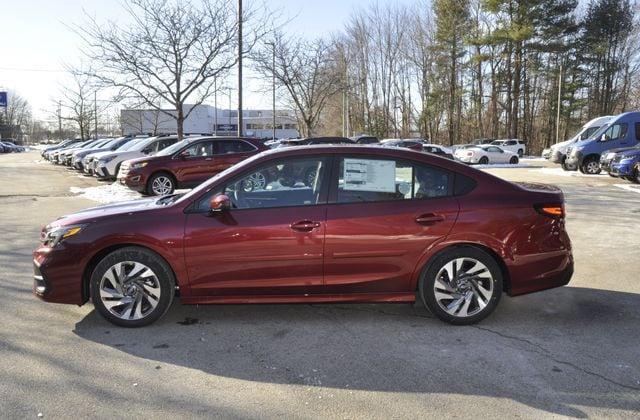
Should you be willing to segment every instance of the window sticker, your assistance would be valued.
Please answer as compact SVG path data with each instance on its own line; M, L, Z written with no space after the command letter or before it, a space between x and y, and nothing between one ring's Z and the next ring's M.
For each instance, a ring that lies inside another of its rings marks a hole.
M364 191L389 192L396 192L395 179L396 168L394 160L353 159L349 158L344 158L344 172L343 176L344 182L343 190Z

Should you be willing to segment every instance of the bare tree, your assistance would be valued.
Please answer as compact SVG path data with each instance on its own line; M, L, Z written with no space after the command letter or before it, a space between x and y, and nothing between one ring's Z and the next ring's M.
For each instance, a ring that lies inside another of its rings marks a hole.
M116 88L118 98L134 98L176 120L179 139L183 137L183 123L195 107L201 104L214 93L216 77L220 81L237 63L238 57L236 53L239 16L233 2L225 0L211 0L194 3L188 0L179 1L165 0L128 0L123 6L132 23L122 27L114 22L100 23L88 16L88 24L75 26L75 31L82 37L86 44L83 50L89 61L95 64L96 71L90 73L102 86ZM270 16L262 17L260 27L245 27L243 48L246 54L255 44L257 39L269 30ZM242 17L244 23L255 15L254 11L245 9ZM195 106L188 109L184 107L186 101ZM161 105L168 105L175 112L170 112Z
M304 136L312 136L317 125L321 114L329 98L342 89L342 83L343 79L332 62L334 56L331 51L332 46L321 39L309 42L285 36L282 32L277 32L272 42L253 54L256 70L266 77L275 76L276 82L286 89L290 100L301 124L301 131Z
M21 137L26 131L31 122L31 108L27 100L14 92L9 92L8 103L5 111L0 111L0 125L5 125L6 129L5 132L8 133L8 137L21 141Z
M52 108L57 110L59 104L60 109L60 118L64 121L68 122L74 126L82 139L90 138L91 128L95 118L95 108L94 96L96 89L92 82L92 78L83 72L70 70L70 81L61 85L59 98L54 100L55 104Z

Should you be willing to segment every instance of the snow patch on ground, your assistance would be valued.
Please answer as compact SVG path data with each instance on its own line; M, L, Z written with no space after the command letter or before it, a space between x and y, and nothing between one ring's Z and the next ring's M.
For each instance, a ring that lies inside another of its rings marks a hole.
M579 177L594 178L601 177L609 175L603 172L597 175L588 175L584 174L579 171L566 171L559 167L557 168L540 168L536 169L536 171L545 173L549 175L561 176L570 177Z
M526 156L521 158L520 157L520 161L531 162L548 162L548 160L544 158L540 157L530 156Z
M110 184L86 188L74 187L70 187L70 192L83 198L105 204L110 203L140 199L142 197L138 192L131 190L124 186L117 183Z
M518 164L508 164L504 163L506 164L476 164L471 166L478 169L493 168L511 168L515 169L518 168L532 168L533 166L528 165L520 163Z
M614 186L622 189L638 193L640 194L640 185L632 184L614 184Z

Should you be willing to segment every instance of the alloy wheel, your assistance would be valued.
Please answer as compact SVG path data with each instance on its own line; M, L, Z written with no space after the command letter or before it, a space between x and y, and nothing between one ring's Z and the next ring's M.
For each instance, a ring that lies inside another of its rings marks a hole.
M450 315L457 317L469 317L477 314L484 310L490 301L494 293L493 288L494 280L488 268L481 262L471 257L461 257L452 260L442 266L436 277L434 284L434 293L436 301L440 308Z
M143 319L153 311L159 303L161 292L160 283L155 273L148 267L142 263L131 261L124 261L111 266L102 277L99 284L99 295L104 306L114 316L127 321Z
M250 192L256 190L263 190L266 186L266 178L263 173L257 172L248 176L243 182L243 190L246 192Z
M587 172L589 174L596 174L598 173L600 168L598 162L594 160L592 160L588 162L585 167L586 170L584 171Z
M173 184L171 179L165 176L158 176L153 180L152 185L152 191L157 195L166 195L172 192L173 188Z

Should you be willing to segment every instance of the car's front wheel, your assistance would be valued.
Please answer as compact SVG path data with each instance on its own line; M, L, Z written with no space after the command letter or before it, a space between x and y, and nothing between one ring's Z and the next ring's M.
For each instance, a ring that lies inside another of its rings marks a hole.
M153 175L149 180L147 186L147 193L150 195L155 195L159 196L172 194L175 189L175 183L172 177L166 173L162 172Z
M140 327L153 323L166 313L173 300L175 288L175 282L172 270L164 260L152 251L139 247L127 247L116 250L104 257L97 265L92 274L90 281L92 302L100 314L109 321L114 324L125 327Z
M478 322L491 314L499 302L503 288L503 282L501 270L492 256L477 248L471 247L461 247L448 250L435 257L421 277L419 287L421 298L428 309L441 320L456 325L466 325Z
M600 165L598 160L594 158L589 158L584 161L580 169L582 173L590 175L595 175L600 173L601 171Z
M488 157L484 156L483 158L482 156L478 162L480 164L488 164L489 162L489 161Z

